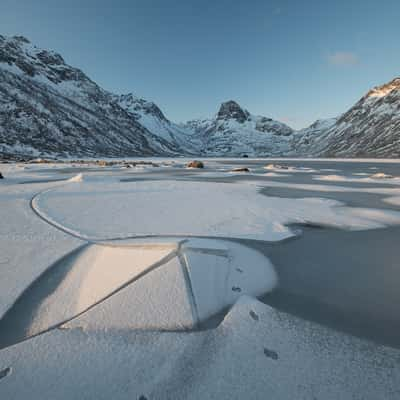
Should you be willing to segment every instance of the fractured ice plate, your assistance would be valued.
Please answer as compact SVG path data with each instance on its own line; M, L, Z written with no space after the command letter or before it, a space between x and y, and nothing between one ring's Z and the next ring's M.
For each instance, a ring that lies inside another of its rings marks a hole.
M160 241L153 239L147 243L130 241L124 245L122 241L117 244L108 243L87 245L75 252L64 257L30 286L0 321L0 348L56 327L81 327L85 329L138 329L171 330L193 329L201 322L232 305L243 294L258 296L270 291L275 285L277 279L271 263L259 252L237 243L227 241L203 239Z
M73 318L94 306L142 275L150 269L157 266L159 262L164 262L176 254L178 243L158 244L119 247L99 245L95 244L83 246L76 250L67 254L49 268L26 289L0 321L0 348L4 347L45 331Z

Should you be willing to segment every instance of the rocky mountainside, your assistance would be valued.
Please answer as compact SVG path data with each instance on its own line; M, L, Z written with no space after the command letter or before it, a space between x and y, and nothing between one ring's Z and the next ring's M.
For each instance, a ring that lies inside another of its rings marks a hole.
M313 125L297 133L294 137L292 148L295 154L331 157L400 157L400 78L396 78L390 82L372 89L364 96L349 110L336 119L327 120L323 122L322 130L320 124Z
M317 120L308 127L294 132L291 138L290 150L289 154L294 155L292 156L301 155L306 156L310 154L316 143L328 129L335 125L337 118L329 118L327 119L321 119Z
M181 152L179 145L172 140L168 140L150 131L137 120L141 119L123 107L114 95L102 89L81 71L66 64L62 57L54 52L40 49L33 45L24 37L9 37L0 36L0 151L4 153L15 153L35 155L80 156L127 156L160 154L171 155ZM157 112L156 118L163 118L161 111L156 106L152 108L144 103L141 111L146 114Z
M168 120L156 104L131 94L117 95L104 90L78 69L68 65L60 54L38 48L22 36L10 37L0 36L0 152L36 156L97 156L117 157L158 155L203 155L232 156L245 154L254 155L283 155L288 149L288 136L293 132L290 128L269 118L252 116L235 102L223 103L216 117L210 120L196 121L179 125Z
M174 123L167 119L158 106L154 103L130 94L114 95L114 98L118 105L126 111L142 126L165 142L169 143L171 147L179 149L180 154L189 155L198 154L201 147L201 141L183 126Z
M183 126L190 136L199 138L201 143L200 154L210 156L240 156L244 155L257 156L276 156L286 154L290 149L290 138L293 133L292 129L286 125L273 119L260 116L255 116L243 109L235 101L230 101L222 103L218 112L215 117L211 119L195 120L190 121Z
M68 65L60 55L52 51L40 49L21 36L7 37L0 35L0 154L37 156L92 157L117 157L163 155L236 156L295 156L356 157L400 157L400 77L371 90L348 111L337 118L317 121L309 127L296 132L286 125L273 119L251 114L234 101L223 102L214 118L193 120L183 124L176 124L168 120L156 104L131 94L117 95L104 90L78 69Z

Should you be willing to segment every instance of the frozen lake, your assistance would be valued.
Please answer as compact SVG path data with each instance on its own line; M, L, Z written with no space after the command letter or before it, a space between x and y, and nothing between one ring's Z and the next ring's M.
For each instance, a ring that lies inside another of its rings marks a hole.
M102 163L91 162L0 164L5 179L0 181L0 398L70 398L72 381L77 394L99 376L107 376L97 385L89 385L95 398L187 398L264 398L267 393L274 398L400 398L400 320L397 309L400 299L400 162L387 160L204 159L204 169L186 169L186 158ZM37 383L21 385L21 380Z

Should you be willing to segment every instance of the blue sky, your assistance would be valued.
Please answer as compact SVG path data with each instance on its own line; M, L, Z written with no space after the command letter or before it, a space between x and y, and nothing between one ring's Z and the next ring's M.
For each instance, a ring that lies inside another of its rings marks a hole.
M335 116L345 111L371 87L385 82L400 74L400 1L310 0L265 1L257 0L237 1L229 0L78 0L0 0L0 33L8 35L23 34L40 47L53 49L61 53L68 63L80 68L104 88L119 93L131 92L156 102L170 119L180 121L214 115L222 101L234 99L251 112L281 120L296 128L301 128L319 118Z

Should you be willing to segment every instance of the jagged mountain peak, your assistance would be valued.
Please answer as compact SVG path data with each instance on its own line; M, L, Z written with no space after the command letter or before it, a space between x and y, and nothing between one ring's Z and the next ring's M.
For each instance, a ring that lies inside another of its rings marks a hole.
M231 100L222 103L216 116L210 119L202 119L189 121L184 127L194 137L199 138L202 145L200 154L214 156L237 156L248 155L257 156L282 155L288 151L289 137L293 132L291 128L280 122L266 117L253 115L243 108L235 101Z
M5 41L12 42L12 41L21 43L30 44L31 43L29 39L21 35L17 35L11 36L0 35L0 40Z
M375 87L368 92L366 96L368 98L380 98L385 96L389 94L394 91L400 90L400 77L395 78L389 82Z
M238 103L232 100L228 100L230 101L223 102L221 105L217 114L217 120L221 120L232 119L236 120L240 123L241 123L245 122L248 118L250 114L247 110L242 109Z
M37 80L44 79L49 81L54 84L58 84L65 81L83 81L90 82L90 80L82 71L77 68L72 67L68 65L60 54L54 51L40 48L32 44L29 40L22 36L15 36L9 37L0 35L0 63L5 63L11 68L17 68L11 72L25 74Z
M193 154L211 156L276 156L295 155L400 157L400 77L372 89L349 110L336 119L317 121L308 128L295 132L285 124L270 118L251 114L232 99L220 105L217 115L212 118L192 121L179 125L168 120L157 105L132 93L116 95L100 87L80 70L67 64L61 55L53 51L41 49L22 36L9 37L0 35L0 153L42 155L60 155L109 156Z
M132 93L126 93L128 94L115 95L116 100L120 106L129 112L136 115L139 114L150 114L154 116L160 120L165 122L169 122L159 107L153 102L144 99L137 96Z
M332 126L329 122L322 129L318 126L312 126L302 131L300 135L295 135L296 142L294 146L296 150L300 149L302 154L319 156L338 157L400 157L400 78L397 77L385 84L375 87L366 93L354 106L334 120Z

